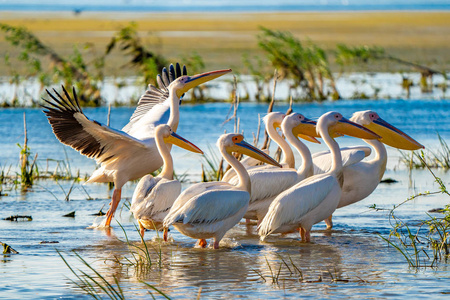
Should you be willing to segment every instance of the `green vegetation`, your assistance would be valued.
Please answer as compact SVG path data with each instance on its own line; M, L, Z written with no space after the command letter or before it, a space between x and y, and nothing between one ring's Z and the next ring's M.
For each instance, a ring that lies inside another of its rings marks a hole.
M113 281L107 279L78 253L73 251L74 255L81 264L87 270L75 269L67 260L60 251L56 250L59 255L66 265L75 276L77 280L72 280L72 283L88 295L96 299L102 299L106 296L111 299L126 299L127 290L120 286L119 278L115 275L112 275ZM162 270L163 266L162 249L161 247L162 239L159 239L157 247L146 245L141 235L141 241L138 243L130 241L124 228L119 224L123 231L126 240L121 242L128 245L130 257L125 256L121 257L116 256L112 261L114 265L124 267L128 269L132 268L134 272L138 277L155 270ZM154 300L155 298L153 294L161 296L166 299L171 299L164 292L152 285L144 281L140 281L145 289ZM154 255L151 253L150 248L154 248L157 262L153 265L153 259ZM138 227L135 226L138 233L140 234Z
M422 151L422 156L418 156L422 163L430 172L439 186L439 191L420 193L410 197L401 203L389 210L389 216L392 221L392 229L389 237L380 236L386 242L400 252L408 263L409 266L414 268L431 267L437 266L438 262L444 260L446 262L450 255L450 205L446 205L444 209L440 211L441 217L432 216L428 214L428 219L409 223L403 221L395 215L395 211L401 206L417 198L433 194L442 194L450 196L450 193L441 179L435 175L431 169L426 163ZM379 209L375 205L371 208Z
M13 90L13 99L1 100L2 106L38 105L38 99L32 99L28 105L19 97L17 90L25 81L33 78L39 82L41 92L47 87L54 84L74 85L79 92L81 105L86 106L100 106L106 103L101 93L101 87L105 84L106 69L109 77L123 68L132 69L137 76L136 84L143 87L149 83L156 84L156 76L169 60L157 52L157 43L146 44L138 34L137 24L133 22L118 30L111 38L103 51L97 50L93 43L72 46L72 53L64 57L26 28L0 23L0 30L5 34L5 40L15 47L3 56ZM301 41L290 32L260 27L260 32L256 37L258 46L265 56L243 54L242 59L243 65L256 85L257 92L254 97L256 101L270 101L270 83L273 76L273 69L277 70L281 80L289 79L289 94L286 100L291 98L295 101L311 101L336 100L341 98L331 66L334 63L340 66L341 72L346 68L356 65L365 66L376 61L386 61L420 72L421 78L417 84L403 75L402 86L409 98L411 85L419 84L423 93L431 92L435 88L441 89L445 92L448 84L445 70L441 71L388 54L384 48L377 46L354 46L338 43L335 51L327 51L312 40ZM180 56L180 59L188 67L191 74L203 72L206 64L203 57L196 51ZM190 90L190 100L195 102L208 100L205 91L209 85L202 85ZM444 75L444 82L438 85L433 84L432 77L436 74ZM114 82L119 91L125 86L124 80L116 78ZM119 54L125 62L120 66L110 58ZM372 96L356 91L352 98L367 98ZM25 75L17 69L17 64L25 66ZM379 90L375 87L373 97L377 97ZM124 102L134 105L135 98ZM118 105L117 99L109 99ZM248 93L243 99L248 99Z
M446 170L450 169L450 149L448 145L444 139L437 133L440 144L440 149L434 150L436 151L431 150L421 151L420 152L416 151L411 152L399 151L402 157L400 161L410 169L438 168Z

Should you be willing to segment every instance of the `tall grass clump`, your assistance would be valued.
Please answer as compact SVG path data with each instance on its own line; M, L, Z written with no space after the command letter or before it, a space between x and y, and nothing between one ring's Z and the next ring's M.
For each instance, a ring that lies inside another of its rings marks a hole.
M103 299L107 298L114 299L126 299L126 290L122 287L117 276L112 274L112 280L108 280L79 254L73 250L73 254L85 270L73 267L63 255L60 251L56 250L58 254L69 269L76 278L76 280L71 280L73 284L88 295L96 299ZM157 266L160 270L162 267L162 251L161 246L153 248L158 258L155 264L153 263L151 250L141 237L142 246L130 241L124 228L119 224L124 232L125 236L125 241L121 241L127 244L130 250L131 257L115 258L114 263L127 268L132 267L137 275L147 274L153 266ZM144 291L148 292L153 299L155 299L154 294L162 297L166 299L171 299L168 295L153 285L144 281L140 281ZM136 290L134 289L129 292L134 294ZM139 234L139 230L136 225L136 229Z
M450 197L450 193L441 178L437 177L432 170L430 166L428 166L422 152L422 156L418 156L422 164L427 168L434 178L439 187L439 191L421 193L410 197L390 210L389 214L393 228L388 237L380 237L401 253L410 267L416 268L427 267L434 267L442 260L447 261L450 254L450 205L446 205L442 212L442 217L437 217L427 214L428 218L419 222L415 221L413 225L403 221L395 215L395 210L402 205L415 199L426 195L437 194L443 194Z
M26 187L30 187L33 185L35 177L34 172L36 164L37 154L35 154L34 159L30 161L31 152L28 146L28 140L26 120L26 115L24 112L23 116L24 122L24 142L23 146L17 144L20 149L21 149L20 154L20 173L21 185L26 188Z
M450 148L446 142L438 132L437 136L441 147L434 151L430 150L417 152L417 151L410 152L400 151L401 157L401 162L405 165L410 169L440 168L446 170L450 169Z
M329 98L334 100L341 99L336 86L335 80L330 68L328 59L324 50L310 40L303 42L293 36L290 32L273 30L262 27L262 33L257 36L259 46L267 55L273 66L279 70L282 77L287 77L293 80L293 89L300 88L303 94L302 98L309 101L316 100L320 101ZM328 80L328 87L325 85Z

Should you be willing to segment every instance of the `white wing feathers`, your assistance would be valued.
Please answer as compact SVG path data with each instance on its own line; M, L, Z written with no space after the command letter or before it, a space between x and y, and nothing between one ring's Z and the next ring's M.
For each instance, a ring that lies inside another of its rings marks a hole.
M181 206L177 204L178 199L164 221L164 226L168 226L177 222L199 224L208 224L223 220L231 216L244 207L248 205L249 199L249 192L232 189L226 189L223 185L222 188L206 191L185 201L183 205Z
M181 185L179 181L175 180L170 180L159 177L152 177L151 175L147 175L141 179L136 188L132 199L131 210L137 219L145 218L147 219L151 219L158 213L168 212L181 191Z
M54 101L45 100L48 105L43 105L45 113L56 137L63 143L73 148L89 158L95 158L98 164L110 160L126 151L138 152L147 148L145 144L124 132L115 130L96 121L92 121L87 118L82 111L79 105L75 90L73 90L73 100L63 87L65 97L63 97L54 90L55 96L47 90L48 94Z
M366 146L356 146L352 147L345 147L341 148L341 151L343 167L349 166L359 162L371 154L371 148ZM322 151L312 155L314 167L314 174L320 174L325 173L329 171L331 167L331 158L330 151Z
M336 182L336 180L333 176L327 175L319 175L310 177L297 184L280 194L272 203L268 212L259 226L259 232L261 236L266 236L280 227L287 224L300 223L302 217L315 208L326 198Z

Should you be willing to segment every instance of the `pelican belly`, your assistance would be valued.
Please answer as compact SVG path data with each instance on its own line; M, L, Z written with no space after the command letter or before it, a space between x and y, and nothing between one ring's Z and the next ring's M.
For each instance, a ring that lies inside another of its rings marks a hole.
M177 230L183 234L192 238L199 239L205 239L214 238L219 241L225 234L229 230L237 224L243 217L246 211L247 211L248 205L242 207L239 211L225 219L219 221L207 223L189 223L185 224L181 222L177 222L172 224Z

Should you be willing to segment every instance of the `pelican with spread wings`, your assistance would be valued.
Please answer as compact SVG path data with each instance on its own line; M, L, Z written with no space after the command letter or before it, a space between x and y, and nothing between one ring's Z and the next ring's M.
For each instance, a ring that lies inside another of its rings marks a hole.
M114 182L115 187L109 209L102 226L109 227L115 211L121 199L121 189L126 182L137 179L156 170L162 166L163 161L158 151L155 139L155 127L161 124L168 124L175 132L179 122L179 106L182 95L195 86L229 73L231 69L213 71L191 76L186 75L186 69L180 67L178 63L175 68L172 64L168 70L164 68L162 74L157 77L159 88L149 84L147 91L140 98L138 105L129 122L122 130L115 130L94 120L88 119L81 109L75 90L70 95L64 87L62 95L53 88L53 93L47 90L50 100L45 100L44 111L56 137L63 143L73 148L89 158L93 158L101 165L91 176L87 182Z

